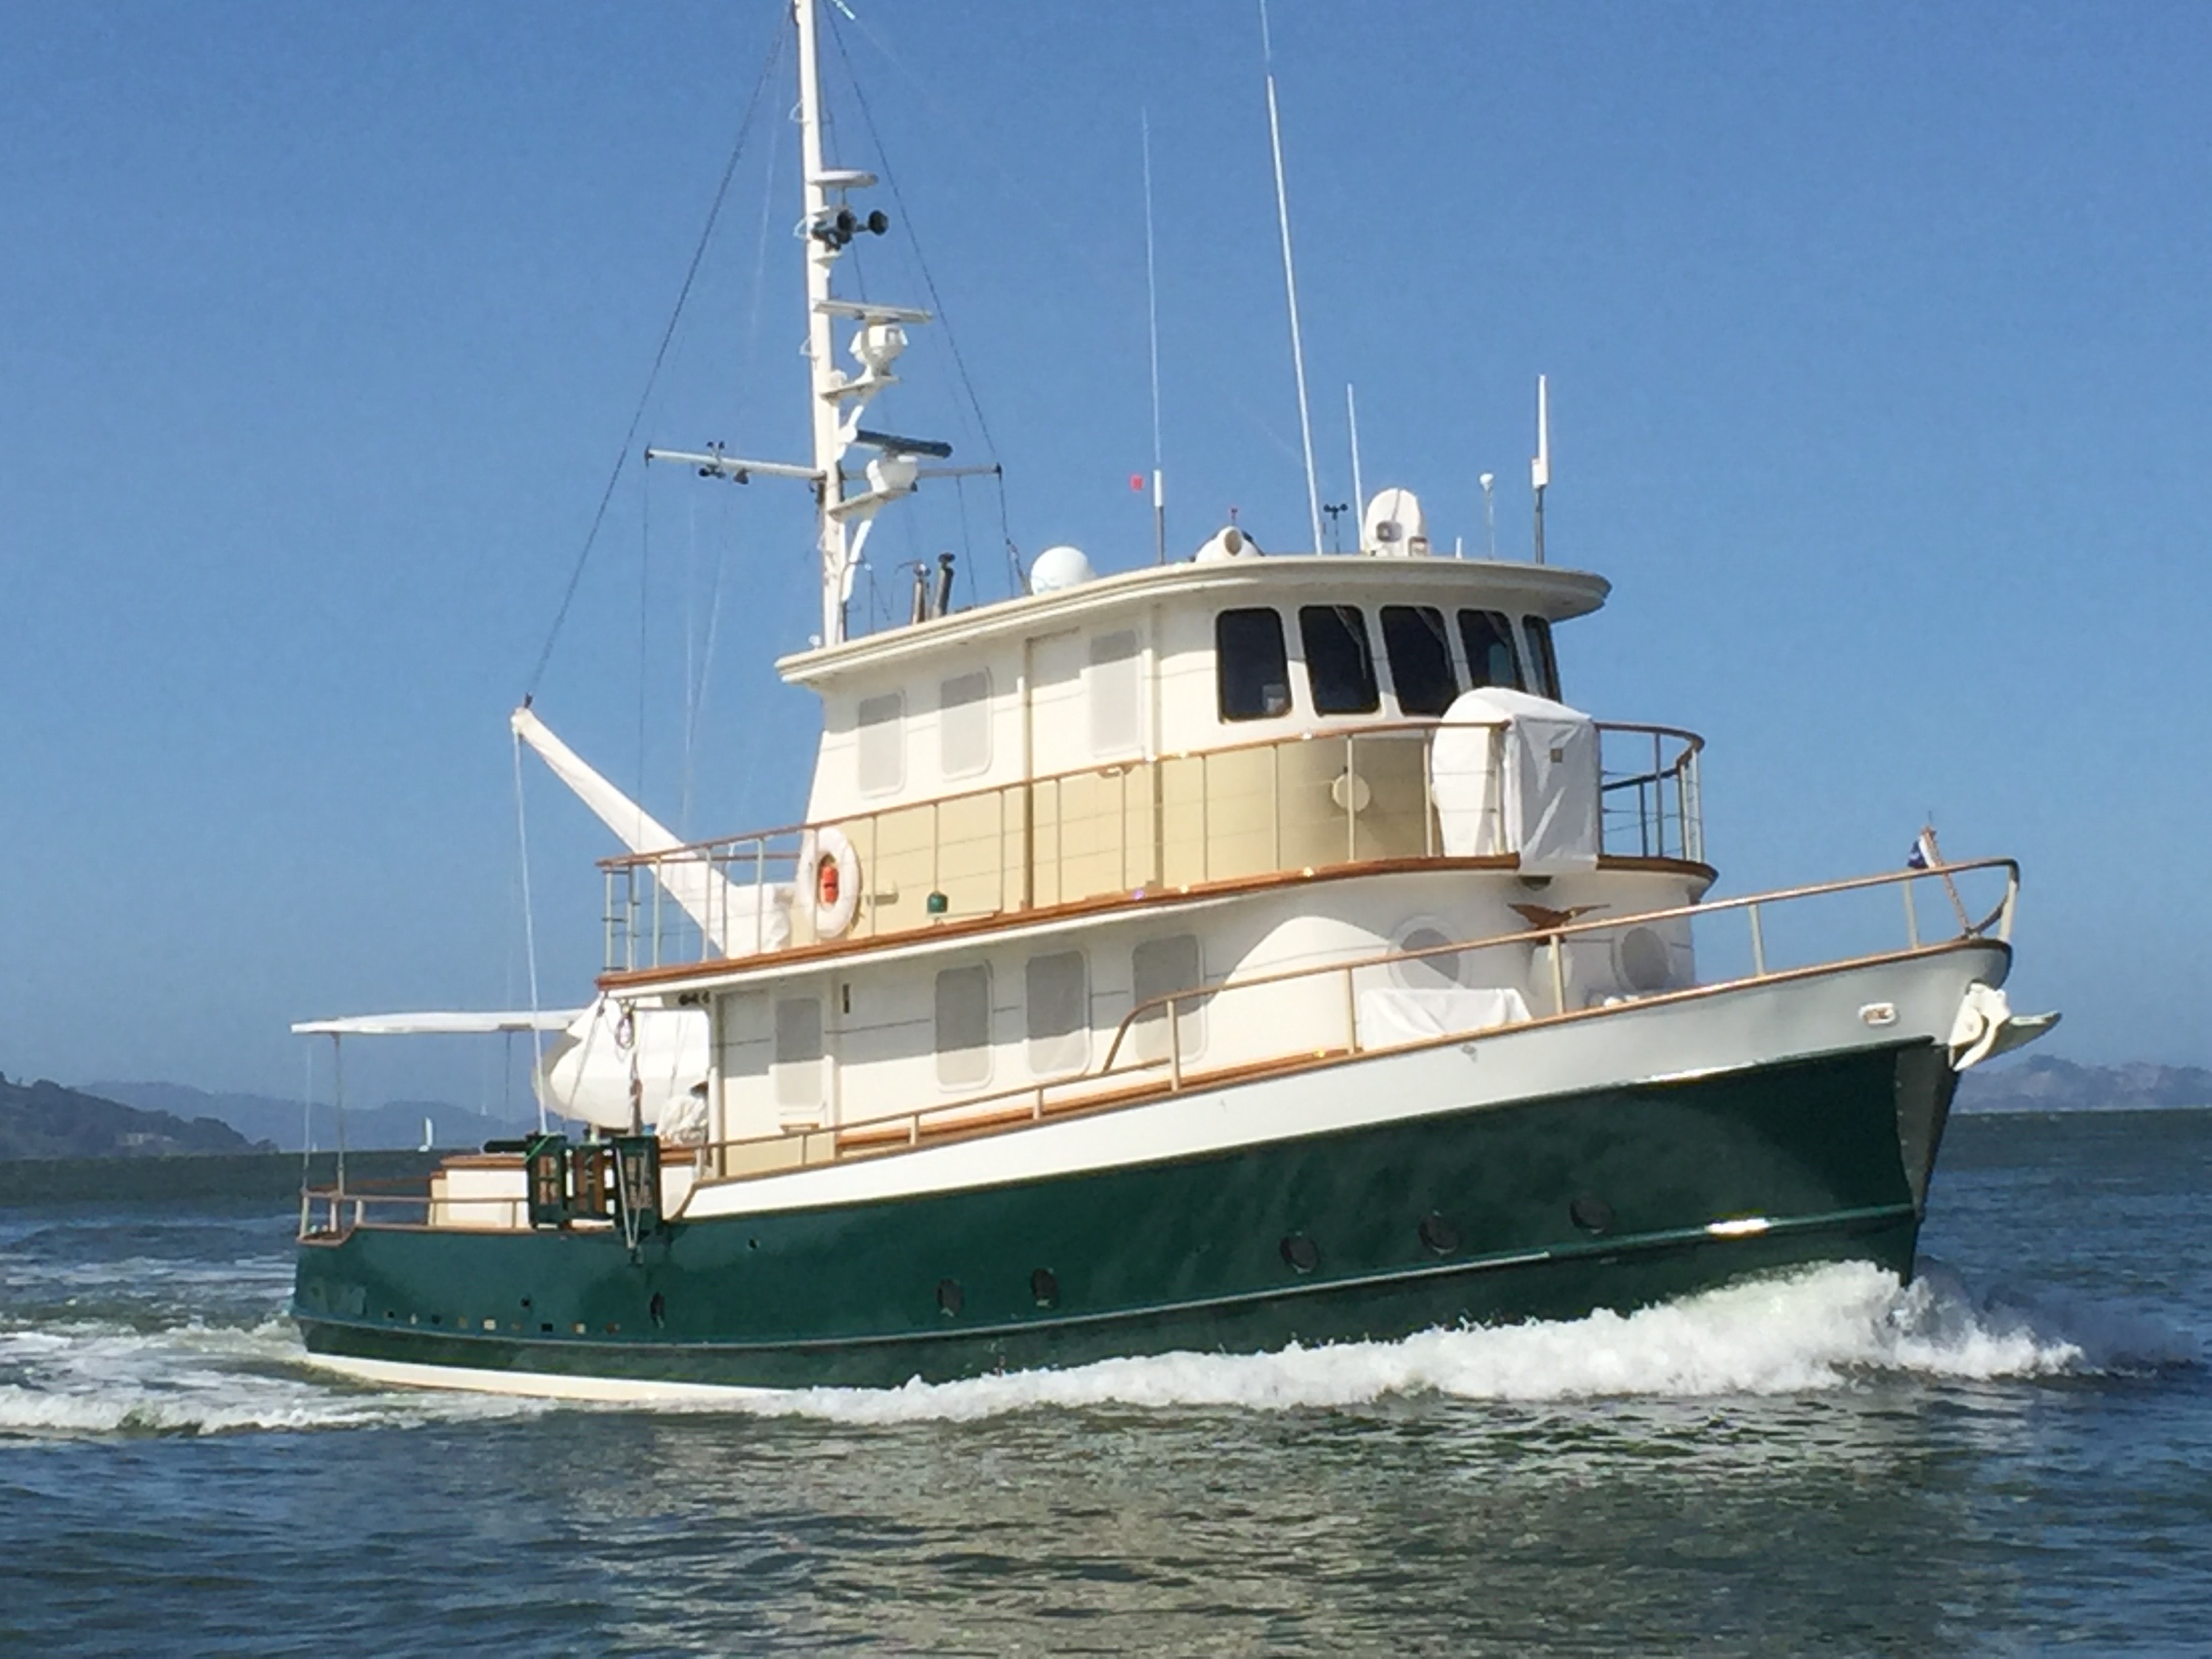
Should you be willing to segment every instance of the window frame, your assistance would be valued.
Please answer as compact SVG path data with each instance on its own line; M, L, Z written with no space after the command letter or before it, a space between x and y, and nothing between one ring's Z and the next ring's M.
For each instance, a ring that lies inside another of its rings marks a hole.
M1526 692L1528 678L1522 647L1510 613L1478 606L1462 606L1455 609L1455 622L1471 690L1500 689ZM1510 657L1513 677L1509 684L1486 678L1489 664L1486 652L1480 669L1477 665L1472 642L1468 635L1468 618L1479 617L1486 619L1487 625L1498 631L1498 642L1503 643Z
M1422 718L1442 717L1463 690L1454 653L1450 627L1440 605L1397 603L1378 606L1377 626L1382 635L1384 659L1389 666L1393 699L1401 716ZM1391 622L1394 613L1404 619L1404 625L1418 631L1405 635L1409 641L1432 643L1439 652L1443 681L1447 691L1441 706L1409 708Z
M1282 612L1273 605L1231 607L1214 613L1215 671L1218 717L1224 725L1287 718L1296 712L1296 698ZM1258 682L1261 706L1243 712L1231 711L1230 670L1234 659L1246 656L1252 643L1267 646L1267 641L1238 641L1233 652L1229 635L1230 626L1243 627L1243 619L1265 617L1272 624L1273 664L1262 664L1279 670L1279 680ZM1264 693L1272 689L1280 689L1280 707L1270 707Z
M1373 637L1363 607L1356 604L1322 602L1298 606L1298 629L1302 660L1305 666L1309 703L1318 717L1358 716L1381 712L1381 684L1375 659ZM1347 617L1358 619L1357 629L1346 627L1346 636L1358 645L1364 672L1361 683L1352 689L1363 701L1342 702L1338 687L1331 684L1329 702L1323 704L1323 682L1315 671L1316 656L1313 623L1346 624Z
M1030 1071L1037 1077L1056 1076L1082 1071L1089 1065L1092 1040L1090 979L1086 953L1079 947L1032 955L1025 961L1024 979L1025 1055ZM1040 1002L1038 978L1040 968L1055 967L1072 959L1076 968L1072 1023L1062 1028L1040 1030L1038 1022Z
M855 707L855 777L859 793L868 797L892 793L903 787L907 775L903 690L897 690L859 700ZM895 763L894 775L887 781L871 772L871 757L881 758L885 743ZM879 712L888 705L890 711L887 717ZM888 731L888 737L871 735ZM870 710L879 711L872 717Z
M1521 617L1521 627L1528 647L1527 653L1537 682L1537 694L1554 702L1563 701L1555 646L1550 618L1532 612Z
M981 668L941 681L939 690L939 756L940 774L948 780L982 775L990 769L993 750L991 677L988 668ZM955 719L975 719L978 726L976 748L980 757L971 764L957 765L951 737ZM968 688L981 686L971 696Z
M989 1082L994 1057L992 1038L992 973L988 961L958 964L937 970L933 981L933 1050L937 1079L942 1088L964 1090ZM981 1042L948 1047L945 1042L947 1024L946 994L949 981L981 977ZM962 1061L969 1055L976 1056L975 1074L948 1066L948 1060Z

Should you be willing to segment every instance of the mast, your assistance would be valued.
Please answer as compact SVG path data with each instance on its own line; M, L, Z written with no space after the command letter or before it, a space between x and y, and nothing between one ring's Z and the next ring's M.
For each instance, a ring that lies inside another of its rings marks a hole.
M817 473L817 542L822 575L822 643L827 647L844 640L844 580L849 550L846 528L837 511L842 501L839 402L836 392L843 378L835 367L830 300L832 271L841 249L835 242L817 234L806 237L807 353L810 368L811 456ZM831 217L829 185L823 168L815 0L793 0L797 31L805 226L822 227Z
M927 310L836 297L832 280L838 258L858 234L885 234L890 221L880 209L860 214L847 204L848 193L878 183L872 173L830 167L824 161L816 0L790 0L797 30L804 215L797 231L805 247L811 449L810 465L736 457L714 444L702 453L647 448L645 458L692 465L703 475L745 483L753 474L804 479L813 486L817 505L817 549L820 569L822 625L817 645L829 647L846 641L846 607L875 516L883 507L914 493L920 478L968 476L995 471L994 465L923 465L924 459L943 463L952 453L948 442L868 429L859 422L876 395L898 382L892 368L908 344L905 327L931 321ZM836 325L842 320L854 325L847 346L859 372L847 373L836 367ZM848 479L842 466L845 455L856 444L875 452L860 480Z

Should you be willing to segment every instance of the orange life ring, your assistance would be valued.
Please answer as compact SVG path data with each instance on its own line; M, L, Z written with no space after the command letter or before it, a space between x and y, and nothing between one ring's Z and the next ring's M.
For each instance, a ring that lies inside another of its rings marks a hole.
M822 939L843 936L854 921L860 893L859 860L848 838L835 826L823 826L809 833L805 861L812 893L816 936Z

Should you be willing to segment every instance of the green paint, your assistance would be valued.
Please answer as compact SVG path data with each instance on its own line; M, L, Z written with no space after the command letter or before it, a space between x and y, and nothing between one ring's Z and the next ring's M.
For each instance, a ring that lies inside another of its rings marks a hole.
M1753 1273L1835 1260L1866 1260L1908 1276L1919 1221L1915 1197L1939 1139L1952 1078L1921 1046L1837 1055L1710 1079L1601 1091L1274 1143L1232 1153L940 1194L669 1225L631 1249L605 1231L489 1233L357 1231L339 1245L301 1248L294 1310L315 1352L476 1367L776 1386L894 1383L1177 1349L1255 1351L1300 1342L1394 1338L1438 1324L1577 1316L1600 1306L1627 1310ZM1706 1224L1739 1215L1770 1218L1765 1234L1716 1240ZM1420 1235L1429 1216L1446 1220L1455 1247L1442 1255ZM1057 1294L1042 1306L1030 1281L1036 1268L1050 1270ZM959 1286L956 1315L939 1305L945 1279ZM1312 1264L1284 1243L1293 1234L1312 1242Z

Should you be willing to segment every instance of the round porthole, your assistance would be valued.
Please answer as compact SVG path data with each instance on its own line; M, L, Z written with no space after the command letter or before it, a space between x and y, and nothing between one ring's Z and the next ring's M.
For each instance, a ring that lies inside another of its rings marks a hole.
M1393 946L1395 951L1434 953L1392 961L1389 965L1392 979L1403 989L1436 989L1462 984L1462 953L1455 950L1442 949L1455 943L1441 928L1424 921L1407 927L1396 934Z
M1576 1197L1570 1205L1570 1218L1574 1225L1581 1231L1595 1235L1601 1235L1612 1231L1615 1218L1612 1206L1593 1194L1584 1194Z
M1631 928L1616 940L1615 963L1622 983L1636 993L1647 994L1666 989L1672 977L1672 953L1665 938L1650 927L1641 926Z
M1285 1262L1300 1274L1311 1273L1318 1265L1319 1255L1317 1246L1303 1233L1293 1233L1285 1237L1280 1244L1280 1254Z
M1460 1237L1455 1227L1442 1214L1433 1212L1422 1219L1419 1225L1419 1234L1421 1243L1432 1252L1439 1255L1449 1255L1459 1248Z
M1057 1306L1059 1296L1056 1277L1048 1268L1040 1267L1033 1271L1030 1279L1030 1287L1035 1305L1042 1309L1049 1309Z
M936 1288L936 1301L942 1312L948 1317L956 1317L960 1314L964 1304L964 1297L961 1287L956 1280L947 1278L939 1280Z

